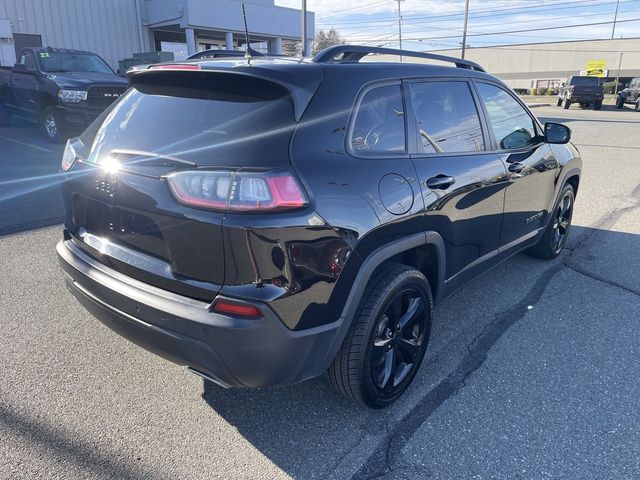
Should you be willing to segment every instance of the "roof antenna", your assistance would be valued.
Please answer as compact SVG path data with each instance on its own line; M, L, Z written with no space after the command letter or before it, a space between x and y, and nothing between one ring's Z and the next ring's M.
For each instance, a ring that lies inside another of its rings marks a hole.
M243 22L244 22L245 36L247 46L245 56L246 60L247 58L248 65L251 65L252 53L254 53L250 43L248 26L247 21L244 1L242 4Z

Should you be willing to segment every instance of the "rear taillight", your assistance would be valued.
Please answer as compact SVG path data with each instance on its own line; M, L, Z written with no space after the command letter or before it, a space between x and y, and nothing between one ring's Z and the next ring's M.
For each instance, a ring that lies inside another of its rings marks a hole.
M232 316L255 318L259 318L263 316L258 308L254 306L232 301L227 299L220 299L215 301L213 307L213 311L219 313Z
M297 208L307 205L307 200L297 180L291 174L282 172L270 172L266 173L252 172L202 171L183 171L168 175L167 181L172 193L179 202L185 205L222 211L260 211L279 210Z
M78 152L83 150L83 146L79 139L67 139L61 163L61 167L63 171L68 171L74 164L78 158Z

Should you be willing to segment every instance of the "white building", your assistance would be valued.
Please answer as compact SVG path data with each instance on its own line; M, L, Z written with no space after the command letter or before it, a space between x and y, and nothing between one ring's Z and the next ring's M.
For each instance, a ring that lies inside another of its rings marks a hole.
M489 47L467 48L466 58L480 64L490 73L500 78L514 88L528 89L553 86L558 84L570 76L584 74L588 61L605 61L606 78L613 80L619 75L625 82L634 77L640 77L640 38L631 38L627 39L571 41ZM441 50L433 53L459 57L461 53L459 48L452 50Z
M119 60L129 57L134 53L165 50L174 52L178 58L202 49L210 48L245 49L246 45L241 4L239 0L32 0L0 0L0 19L8 19L17 53L25 46L47 46L87 50L97 53L115 68ZM255 48L281 54L283 40L300 40L302 25L300 10L276 6L273 0L244 0L251 44ZM308 42L313 38L315 17L311 11L306 15Z

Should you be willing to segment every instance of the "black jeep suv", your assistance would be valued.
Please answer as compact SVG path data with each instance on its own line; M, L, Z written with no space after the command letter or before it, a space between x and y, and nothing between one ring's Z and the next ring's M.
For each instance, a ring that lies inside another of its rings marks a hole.
M68 141L63 160L66 215L64 238L56 247L68 287L80 302L103 323L130 340L224 387L257 387L298 382L327 373L331 383L348 398L377 409L390 404L409 386L422 361L430 334L433 307L485 270L526 248L542 259L556 257L567 239L582 162L569 140L569 128L548 122L543 127L512 91L473 62L430 54L342 45L325 50L311 60L227 59L156 65L129 73L130 89L78 138ZM450 66L421 63L359 62L369 54L388 54L454 64Z
M640 77L636 77L631 80L627 87L618 93L616 100L616 109L622 109L625 103L632 104L636 111L640 112Z

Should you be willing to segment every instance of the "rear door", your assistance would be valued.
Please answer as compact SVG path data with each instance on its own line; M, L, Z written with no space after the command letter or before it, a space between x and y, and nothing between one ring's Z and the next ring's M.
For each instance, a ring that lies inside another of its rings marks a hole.
M498 155L489 151L489 135L484 127L471 84L466 79L453 78L409 82L409 88L414 120L413 132L418 139L417 144L418 151L412 156L422 190L425 207L425 229L438 232L442 237L446 248L446 278L448 291L467 282L487 266L486 262L497 256L501 229L506 181L505 167Z
M493 146L498 156L507 168L509 179L505 195L504 221L500 238L500 245L504 249L515 247L533 236L544 226L549 212L553 204L558 163L550 146L544 143L539 125L530 113L511 92L499 85L482 81L475 84L489 123Z

